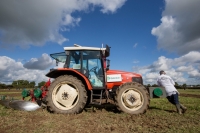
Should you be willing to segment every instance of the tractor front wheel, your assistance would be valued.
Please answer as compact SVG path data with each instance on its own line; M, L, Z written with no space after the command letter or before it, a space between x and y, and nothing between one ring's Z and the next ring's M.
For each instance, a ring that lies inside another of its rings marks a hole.
M141 114L145 113L149 106L150 100L149 95L145 87L142 85L138 83L134 82L130 82L128 83L123 84L117 89L116 94L116 98L115 96L116 102L116 106L117 104L118 109L126 113L131 114Z
M81 112L85 106L87 101L87 92L84 85L83 85L82 81L81 81L75 77L70 75L64 75L55 79L50 86L49 89L47 97L47 105L50 111L55 112L53 113L72 114L77 114Z

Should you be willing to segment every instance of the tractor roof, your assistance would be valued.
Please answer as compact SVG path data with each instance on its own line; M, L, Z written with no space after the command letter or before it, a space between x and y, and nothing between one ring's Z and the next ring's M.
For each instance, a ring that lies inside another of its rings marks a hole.
M74 43L74 47L64 47L65 52L66 51L75 50L95 50L100 51L98 50L105 51L106 49L107 48L103 48L91 47L86 47L75 44Z
M106 58L107 57L110 55L110 48L107 44L106 47L106 48L101 47L103 48L91 47L86 47L75 44L74 43L74 47L64 47L65 52L66 51L81 50L91 50L98 51L102 51Z

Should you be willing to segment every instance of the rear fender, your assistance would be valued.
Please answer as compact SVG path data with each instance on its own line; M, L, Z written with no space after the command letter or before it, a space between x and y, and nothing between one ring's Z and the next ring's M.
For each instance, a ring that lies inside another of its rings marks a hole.
M65 68L60 68L56 69L51 69L49 73L46 74L46 76L52 78L56 78L62 75L72 75L76 77L82 81L89 90L92 90L92 87L90 82L87 77L78 71L74 70L75 69Z

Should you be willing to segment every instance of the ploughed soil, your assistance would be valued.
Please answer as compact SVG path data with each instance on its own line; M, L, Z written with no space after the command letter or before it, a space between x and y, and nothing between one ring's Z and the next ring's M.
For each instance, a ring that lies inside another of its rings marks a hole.
M7 90L1 89L0 88L0 92L4 92L7 94L4 95L11 97L20 97L21 95L22 90L18 90L10 89L12 90L5 89ZM200 98L200 95L192 94L180 94L180 96L185 97L189 97ZM8 93L6 93L6 92L7 92Z
M180 94L180 96L187 97L189 97L200 98L200 95L190 94Z
M200 132L199 118L192 116L199 116L200 114L196 112L188 110L187 114L182 115L178 115L175 108L173 107L169 110L162 109L162 107L157 108L151 105L146 114L140 115L129 115L125 113L120 112L110 104L104 104L104 106L91 106L84 109L82 113L76 115L72 115L56 114L50 113L42 108L36 111L30 112L21 111L10 109L5 109L0 105L0 133L19 133L23 132L46 133L93 133L97 132L100 133L145 133L164 132L162 133L171 132ZM8 97L21 97L21 90L14 90L0 90L0 92ZM200 95L190 94L182 94L179 96L185 97L189 97L200 98ZM189 113L193 113L190 117Z

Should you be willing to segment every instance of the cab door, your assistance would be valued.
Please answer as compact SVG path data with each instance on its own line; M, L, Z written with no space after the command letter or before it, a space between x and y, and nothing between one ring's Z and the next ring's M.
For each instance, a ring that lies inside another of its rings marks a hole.
M105 82L103 68L103 64L100 51L83 51L83 56L82 65L83 71L87 71L86 74L87 75L88 73L88 78L90 82L94 89L97 88L104 88L105 86Z

